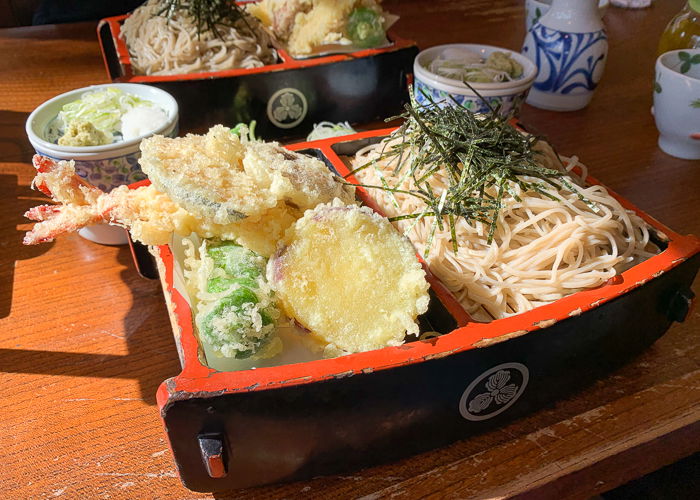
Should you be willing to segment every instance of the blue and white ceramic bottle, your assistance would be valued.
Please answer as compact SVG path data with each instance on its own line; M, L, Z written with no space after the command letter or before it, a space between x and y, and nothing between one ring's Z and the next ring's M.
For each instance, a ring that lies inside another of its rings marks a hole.
M583 108L588 105L601 78L607 57L608 43L603 23L601 19L597 0L553 0L551 9L536 22L528 32L523 45L522 53L536 64L538 72L526 102L540 108L561 111L570 111Z

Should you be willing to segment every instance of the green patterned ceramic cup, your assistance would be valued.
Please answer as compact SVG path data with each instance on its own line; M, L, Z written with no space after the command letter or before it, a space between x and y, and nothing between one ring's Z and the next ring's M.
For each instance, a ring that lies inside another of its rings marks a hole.
M663 151L672 156L684 159L700 159L700 49L687 49L667 52L658 57L656 62L653 98L654 104L653 111L659 135L658 144Z

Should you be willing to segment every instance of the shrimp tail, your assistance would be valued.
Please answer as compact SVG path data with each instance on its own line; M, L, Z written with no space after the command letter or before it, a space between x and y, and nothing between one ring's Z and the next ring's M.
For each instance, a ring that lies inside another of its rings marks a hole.
M74 161L58 161L36 154L32 160L37 172L32 186L49 196L58 204L37 206L25 212L25 217L36 222L33 228L24 236L23 244L30 245L51 241L61 234L76 231L91 224L106 223L122 227L131 231L134 238L148 245L160 245L168 242L171 234L176 230L176 214L182 209L166 195L159 192L151 185L129 189L125 186L120 186L106 193L76 175Z
M37 154L33 156L32 162L37 171L32 186L54 200L62 203L89 204L103 193L100 189L90 184L76 174L74 161L57 161Z
M53 241L55 237L61 234L78 230L86 226L100 222L104 220L103 216L97 212L96 207L92 205L45 205L31 208L24 215L31 220L38 221L31 230L26 233L23 242L26 246Z
M34 166L39 173L45 173L51 171L53 166L55 165L55 162L49 158L37 154L33 156L32 161ZM52 197L51 192L45 182L41 181L34 180L33 186L47 196Z
M30 220L39 222L47 220L60 211L60 205L40 205L42 206L37 206L30 209L23 215Z

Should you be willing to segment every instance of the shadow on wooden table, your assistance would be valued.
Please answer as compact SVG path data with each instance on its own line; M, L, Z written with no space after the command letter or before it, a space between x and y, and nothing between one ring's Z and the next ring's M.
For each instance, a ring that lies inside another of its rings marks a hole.
M5 110L0 110L0 160L7 162L30 162L33 154L34 150L25 133L25 123L30 113Z
M23 233L29 221L23 217L24 212L32 207L46 202L46 198L32 190L27 186L19 186L17 174L12 173L0 173L0 235L0 304L0 319L9 316L11 308L15 266L17 261L31 259L51 249L52 244L30 247L22 245ZM30 162L34 151L24 132L24 124L28 117L28 113L4 110L0 110L0 162Z
M162 381L177 374L181 370L166 309L158 281L144 279L137 274L128 247L122 246L117 253L117 261L125 267L120 276L132 292L132 305L123 320L124 326L122 330L128 352L124 355L97 353L83 353L22 349L0 349L1 370L6 372L100 378L134 379L138 382L142 400L149 405L155 404L155 392ZM11 294L11 279L9 287L3 286L3 292ZM43 251L50 247L43 245L34 248ZM22 247L23 257L27 247Z
M178 374L181 368L170 322L159 280L145 278L139 275L128 246L124 245L120 247L117 257L118 262L124 266L120 276L130 289L132 296L132 305L123 320L123 329L129 351L121 363L128 363L128 369L123 365L123 372L139 382L141 396L146 403L155 404L156 391L161 382Z
M18 181L18 176L14 174L0 174L0 315L0 319L9 316L11 310L15 268L18 261L35 258L51 249L52 243L35 246L26 246L22 244L24 233L29 226L29 221L22 216L30 208L45 203L46 198L37 194L27 186L19 186Z

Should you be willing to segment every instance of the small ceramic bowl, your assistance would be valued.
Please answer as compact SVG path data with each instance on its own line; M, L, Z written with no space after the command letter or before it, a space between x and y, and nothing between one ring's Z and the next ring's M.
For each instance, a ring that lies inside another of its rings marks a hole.
M164 91L155 87L139 84L114 83L87 87L64 93L43 103L31 113L26 123L26 132L33 147L39 154L60 160L75 160L77 173L98 187L106 191L123 184L128 184L144 179L145 175L141 171L137 161L140 156L140 143L143 138L156 134L171 136L177 135L178 119L178 105L174 98ZM83 147L63 146L44 140L48 126L65 104L77 100L84 94L106 88L118 88L124 92L146 99L155 103L165 111L168 118L167 122L159 128L134 139L104 145Z
M433 47L422 51L417 55L414 61L414 92L416 100L419 104L425 104L429 102L425 95L430 96L432 100L443 105L459 105L475 113L488 113L492 109L500 109L501 114L505 115L514 110L517 116L537 73L536 66L528 59L519 53L506 49L489 45L467 44L448 44ZM470 84L484 99L479 97L461 81L437 75L427 69L431 62L447 49L466 49L479 54L484 58L488 57L492 52L498 51L506 53L523 66L523 75L516 80L506 82L480 83L475 82Z
M667 52L658 57L656 62L653 98L654 103L653 111L659 135L658 144L663 151L672 156L684 159L700 159L700 49L685 49Z
M553 0L525 0L525 27L528 31L550 8ZM607 11L610 4L610 0L599 0L598 3L601 19Z
M92 184L107 192L120 185L133 183L146 178L138 163L141 139L157 134L173 137L178 134L178 104L172 96L163 90L149 85L122 83L112 83L81 88L61 94L41 104L29 115L25 127L28 138L37 153L58 160L74 160L76 172ZM47 130L63 106L78 99L85 93L107 88L116 88L126 93L132 94L155 103L165 111L168 119L162 126L136 138L104 145L84 147L62 146L46 140ZM125 232L120 228L101 226L92 226L81 230L80 234L90 240L106 244L121 244L127 242Z

